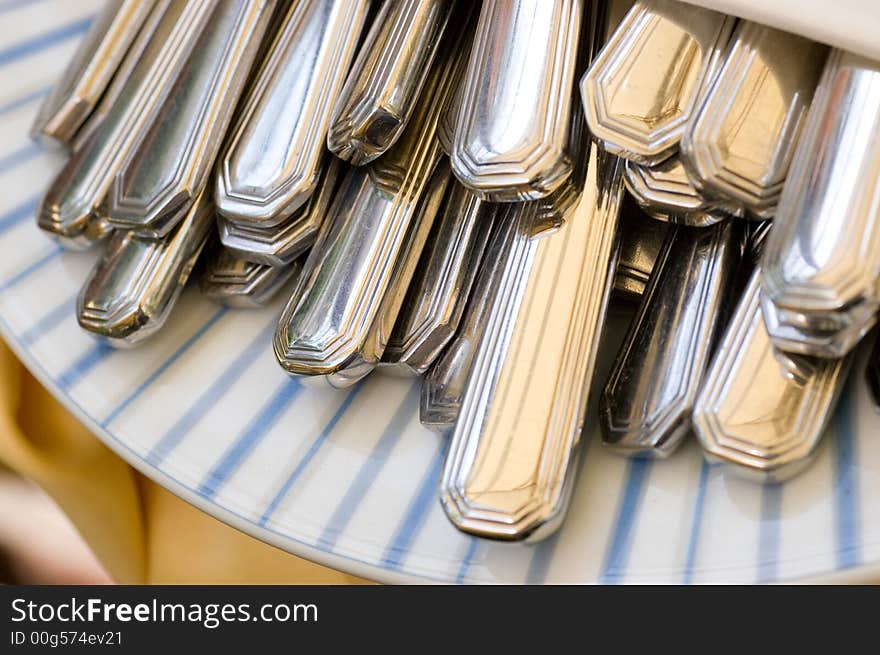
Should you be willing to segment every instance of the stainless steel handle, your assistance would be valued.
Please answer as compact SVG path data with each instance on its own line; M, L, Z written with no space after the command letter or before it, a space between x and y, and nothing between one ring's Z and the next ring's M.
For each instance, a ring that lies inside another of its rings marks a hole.
M113 346L126 347L140 342L161 328L186 283L209 234L214 210L208 194L203 193L192 206L175 231L162 240L147 239L130 232L116 232L109 241L105 251L79 295L78 302L78 320L81 327L108 340Z
M331 107L341 89L353 57L369 7L369 0L303 0L291 4L228 139L228 144L219 161L215 197L219 212L230 221L267 228L282 223L303 206L314 191L321 174Z
M461 4L453 0L384 0L333 108L327 140L328 147L333 153L355 165L362 165L379 157L397 140L412 114L450 18L465 5L469 13L472 3ZM454 21L456 29L465 29L467 16L457 15Z
M232 0L221 0L207 23L202 28L200 38L177 79L174 92L165 102L149 129L144 132L110 187L105 200L98 210L114 228L132 230L151 238L161 238L176 226L207 183L238 98L242 91L276 4L275 0L259 0L243 3Z
M451 162L455 175L464 185L488 200L519 201L545 197L559 187L571 175L573 156L569 125L572 104L577 101L575 81L580 33L584 14L581 0L499 0L483 4L463 85L461 103L456 123Z
M681 136L697 105L701 89L718 69L735 22L735 18L673 0L638 0L614 32L581 81L581 92L590 131L604 142L606 150L645 165L657 164L675 152Z
M742 20L734 33L729 52L681 140L681 157L695 184L705 194L742 205L751 216L763 219L772 218L799 139L803 130L807 112L827 54L826 47L798 36Z
M664 244L638 310L616 359L601 398L599 411L605 444L625 453L664 457L674 451L691 429L691 413L698 393L736 280L736 272L743 254L745 231L729 220L709 228L678 227L671 231Z
M450 54L433 67L423 92L424 100L399 141L382 157L367 166L351 169L343 182L304 268L301 284L282 314L274 341L275 354L283 369L335 386L347 386L364 377L377 365L384 351L406 291L450 177L436 133L439 116L451 96L456 67L464 64L461 51L456 48L460 35L451 34L444 51Z
M31 128L31 136L45 144L52 146L70 146L103 97L126 56L142 29L148 22L156 0L115 0L106 3L94 22L62 76L43 103Z
M38 214L38 225L70 247L86 247L109 233L105 221L96 215L96 211L115 177L129 154L140 142L140 138L156 116L217 4L215 0L193 0L187 3L158 0L146 26L140 31L146 43L133 46L140 55L120 91L115 103L109 108L100 125L84 145L74 153L49 187Z
M561 224L547 232L538 202L508 206L497 219L505 244L499 278L451 440L441 480L441 503L454 525L464 531L496 539L542 538L557 528L567 504L583 425L585 407L617 258L617 222L623 186L620 160L603 155L594 143L589 144L589 173L580 198Z
M401 375L419 375L424 374L457 331L471 289L480 265L495 213L495 206L480 199L459 183L452 181L449 186L442 211L432 230L382 358L381 369Z

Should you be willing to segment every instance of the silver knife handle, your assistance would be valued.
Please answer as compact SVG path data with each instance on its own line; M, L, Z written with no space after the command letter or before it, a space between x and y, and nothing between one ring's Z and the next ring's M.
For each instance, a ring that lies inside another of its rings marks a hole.
M188 2L158 1L138 39L146 42L132 46L139 55L115 100L100 124L79 150L75 151L48 189L38 213L38 226L69 246L85 247L94 242L93 230L96 224L97 210L112 182L129 154L139 143L140 137L155 118L207 22L216 7L216 0L192 0Z
M238 257L225 248L218 247L212 255L207 267L200 280L200 290L206 296L225 305L238 308L247 308L260 307L270 303L281 290L297 277L301 269L302 260L287 266L271 266L247 261Z
M151 238L162 238L181 220L196 197L206 185L238 98L244 86L276 4L275 0L259 0L242 3L231 0L220 0L177 81L175 92L170 96L117 175L98 211L117 229L132 230Z
M723 319L725 306L736 282L735 275L743 253L745 231L730 220L709 228L677 227L667 236L644 295L615 362L601 398L599 411L605 444L624 453L663 457L673 452L690 431L691 413Z
M734 34L729 53L681 140L681 157L694 182L703 193L744 205L750 216L762 219L772 218L799 139L803 131L808 109L828 51L827 47L801 37L748 21L740 21Z
M708 372L694 410L693 421L696 434L708 458L729 464L734 472L764 480L781 481L797 473L809 463L844 384L851 359L821 360L786 354L774 348L761 316L759 274L756 270L736 309Z
M424 98L400 139L384 156L366 166L351 169L342 184L304 268L300 284L282 314L274 340L275 356L284 370L333 387L347 386L366 376L380 360L428 234L438 210L450 173L436 135L440 112L451 96L456 67L463 65L459 34L450 33L445 52L450 53L433 68L422 94Z
M603 142L606 150L645 165L657 164L674 153L683 132L696 107L701 89L718 69L735 22L732 17L674 0L638 0L611 36L581 81L581 92L588 123L593 134Z
M645 212L653 218L677 224L700 227L712 225L724 219L729 214L722 207L708 199L696 190L677 156L673 156L658 165L648 167L631 161L626 161L625 180L627 188Z
M328 148L335 154L355 165L363 165L382 155L399 137L411 115L435 57L445 29L458 4L455 0L384 0L377 14L333 108L327 139ZM462 16L456 16L454 29L464 29L461 20Z
M434 225L397 319L382 358L382 370L403 376L424 374L457 331L474 280L478 271L495 212L495 206L480 199L459 183L451 181L442 210Z
M369 0L303 0L291 4L233 128L218 164L215 197L219 212L230 221L264 227L275 226L285 221L305 203L315 190L322 168L331 108L341 89L353 57L370 5Z
M762 282L765 292L776 305L800 311L835 312L855 303L866 302L876 309L880 304L880 210L880 92L880 65L849 53L834 49L830 55L810 109L806 125L781 197L773 229L769 234L762 262Z
M576 101L575 73L578 61L578 47L583 15L582 0L499 0L483 4L463 85L462 101L456 125L451 161L454 174L465 186L489 200L518 201L542 198L554 191L570 176L574 153L570 152L569 127L572 103Z
M116 232L109 241L105 251L79 295L77 313L80 326L91 333L103 337L114 346L125 347L141 342L161 328L188 279L194 265L206 242L213 223L214 210L208 194L201 194L177 229L162 240L145 239L130 232Z
M31 137L50 146L70 146L80 130L95 110L130 48L145 25L155 4L155 0L112 0L106 4L95 20L61 77L43 103L31 128Z
M620 162L614 157L600 160L597 145L590 144L589 175L582 194L566 221L555 231L535 235L535 204L509 205L497 219L506 243L501 273L451 439L441 481L441 502L452 523L461 530L486 537L507 540L544 538L559 525L569 498L599 338L616 265L618 212L623 188Z

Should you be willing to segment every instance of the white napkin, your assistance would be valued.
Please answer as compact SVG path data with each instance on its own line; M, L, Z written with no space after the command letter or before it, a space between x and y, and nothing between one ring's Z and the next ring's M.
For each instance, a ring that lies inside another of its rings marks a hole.
M687 2L741 17L799 34L834 46L855 52L880 61L880 0L684 0Z

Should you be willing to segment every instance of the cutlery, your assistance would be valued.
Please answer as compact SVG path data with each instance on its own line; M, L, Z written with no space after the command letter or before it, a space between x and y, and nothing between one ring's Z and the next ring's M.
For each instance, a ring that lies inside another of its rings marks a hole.
M498 281L503 272L503 254L506 249L506 240L499 230L497 221L494 221L479 269L457 330L453 338L427 372L422 382L420 401L420 421L425 427L442 432L452 428L459 414L464 388L471 374L475 353L486 327L492 308Z
M200 289L204 295L230 307L245 308L260 307L269 303L289 281L296 278L301 268L301 261L297 261L288 266L272 266L250 262L236 256L222 247L217 249L200 280Z
M384 0L376 15L332 110L327 141L328 148L336 155L355 165L362 165L379 157L397 140L413 112L447 25L453 15L456 29L462 29L468 18L455 10L471 3L460 4L453 0Z
M495 201L521 201L545 197L561 186L572 173L573 145L569 127L572 106L576 103L575 73L579 63L579 34L581 30L583 9L581 0L497 0L483 3L464 80L450 158L453 171L460 182L485 199Z
M434 65L423 90L423 100L400 139L384 156L367 165L348 171L303 269L300 286L283 311L274 339L275 356L286 371L335 387L349 386L369 373L380 360L451 175L436 135L439 115L451 97L455 67L463 65L459 34L451 33L440 51L449 54Z
M139 145L142 135L157 116L167 95L173 92L178 75L217 4L214 0L193 0L187 3L158 0L154 11L141 32L148 41L143 47L135 46L141 53L124 83L114 104L109 108L100 125L82 147L75 151L50 186L38 212L38 226L56 237L63 245L74 248L85 248L110 233L106 220L97 215L97 210L115 176L131 151Z
M174 93L167 98L157 118L141 137L140 141L118 173L98 211L115 229L132 230L151 238L161 238L176 226L206 184L239 96L243 89L276 3L272 0L261 0L242 3L232 0L219 0L216 10L202 29L200 38L177 80Z
M70 146L81 129L98 105L142 29L151 22L150 15L156 3L152 0L110 0L99 13L61 77L41 106L30 132L32 137L46 145L63 147Z
M638 310L616 359L600 400L599 412L604 444L626 454L666 457L675 450L691 429L691 415L729 299L743 252L745 231L730 220L708 228L678 226L670 230L659 254Z
M291 5L252 85L218 162L215 197L219 213L231 222L271 228L285 221L305 204L315 190L321 174L331 107L343 85L370 6L368 0L302 0Z
M809 463L844 385L851 357L829 360L792 355L775 349L762 319L759 301L760 289L760 272L755 270L734 313L704 381L692 416L695 432L708 458L728 464L733 472L770 481L783 481L806 467Z
M105 250L78 297L77 316L80 326L91 333L105 338L112 346L125 347L141 342L161 328L185 285L210 232L214 210L208 194L203 192L174 231L161 240L148 239L131 232L116 231L109 240Z
M619 259L614 282L614 291L616 296L622 299L636 301L642 296L660 251L670 227L666 223L648 218L626 197L622 205L619 229L621 242Z
M381 370L403 375L421 375L427 370L456 333L487 242L496 208L494 204L484 201L457 182L451 181L449 186L442 211L435 222L382 357Z
M741 21L734 32L729 52L681 139L681 157L695 184L704 194L742 205L750 216L766 220L774 215L781 191L806 120L807 112L827 54L827 47L801 37L748 21Z
M607 151L647 166L659 163L674 153L682 134L696 107L700 90L714 75L720 65L735 22L733 17L673 0L640 0L634 4L593 62L581 81L581 92L590 130L603 144Z
M880 65L841 50L832 50L816 92L779 204L774 228L769 235L762 262L762 284L770 334L778 348L792 348L792 341L802 342L798 350L818 356L841 356L850 350L874 323L880 299L880 137ZM837 347L824 348L811 340L808 329L801 336L791 333L790 314L802 315L815 324L837 323L845 326L841 335L812 335ZM777 308L775 316L768 302Z
M317 189L298 210L281 224L273 227L263 227L233 222L221 216L217 218L220 240L227 249L238 257L255 263L278 267L290 264L308 250L315 241L318 231L326 217L331 203L338 189L343 167L340 162L334 160L323 166Z
M498 279L461 404L460 414L452 432L441 481L441 501L448 517L458 529L480 536L503 540L542 539L555 530L564 515L576 468L586 403L618 253L617 222L623 188L620 160L604 155L595 143L589 143L588 175L578 202L565 215L566 221L547 222L536 202L504 206L496 220L503 243Z
M876 324L876 316L874 307L858 304L848 311L839 311L832 314L803 313L782 308L776 305L765 293L761 293L761 307L766 326L776 347L788 352L824 358L840 358L852 350Z
M718 204L707 200L691 183L678 157L672 157L661 163L650 167L626 161L624 177L627 189L643 210L653 218L679 224L700 227L712 225L724 219L727 215Z

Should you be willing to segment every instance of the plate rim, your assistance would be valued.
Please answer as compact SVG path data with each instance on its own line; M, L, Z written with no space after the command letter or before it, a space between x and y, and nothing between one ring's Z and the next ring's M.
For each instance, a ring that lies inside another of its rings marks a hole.
M385 568L351 556L329 552L253 523L229 509L196 494L179 481L142 459L127 444L104 428L71 397L58 388L55 381L32 354L17 338L5 316L0 313L0 336L31 374L73 415L121 459L154 482L197 509L233 528L280 550L343 573L357 576L371 582L386 584L455 584L425 575ZM875 584L880 582L880 560L856 566L798 578L775 581L774 584ZM464 584L494 584L487 581L466 581ZM597 580L591 584L601 584Z
M229 526L258 540L286 552L343 573L354 575L370 581L386 584L448 584L442 580L409 572L388 569L354 557L326 551L251 522L229 509L196 494L182 483L137 455L129 446L102 426L70 396L57 387L56 382L33 355L17 338L6 317L0 314L0 335L19 360L36 379L82 424L105 445L124 461L145 476L187 503Z

